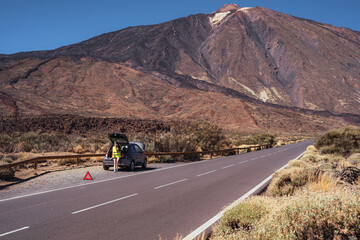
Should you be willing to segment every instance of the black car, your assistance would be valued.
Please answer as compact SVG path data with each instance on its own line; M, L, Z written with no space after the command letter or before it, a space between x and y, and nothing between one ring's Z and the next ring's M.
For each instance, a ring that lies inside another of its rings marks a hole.
M114 162L112 158L112 149L115 142L117 142L121 153L121 158L119 159L118 166L120 167L127 168L132 172L136 166L140 166L143 168L147 168L147 159L144 153L145 149L145 145L140 142L129 142L127 137L125 134L113 133L108 135L111 141L111 145L105 156L103 160L103 166L104 170L109 170L109 168L114 166Z

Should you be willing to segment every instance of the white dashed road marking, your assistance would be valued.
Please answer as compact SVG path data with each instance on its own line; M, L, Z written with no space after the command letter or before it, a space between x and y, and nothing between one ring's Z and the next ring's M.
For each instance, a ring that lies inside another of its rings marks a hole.
M118 201L122 200L138 195L138 193L137 193L130 195L120 198L113 200L103 203L90 207L77 211L71 213L73 214L76 214L82 212L92 209L102 206Z
M229 165L227 166L221 168L224 169L235 166L235 164L231 164L233 165Z
M2 237L6 235L7 235L20 231L24 230L29 228L29 226L25 226L27 227L24 227L11 231L1 234L0 233L0 237Z
M203 176L209 174L210 174L216 171L217 170L213 170L211 171L197 175L196 176L198 177Z
M189 179L186 178L178 181L163 185L156 187L153 189L158 189L171 185L178 183L183 182Z

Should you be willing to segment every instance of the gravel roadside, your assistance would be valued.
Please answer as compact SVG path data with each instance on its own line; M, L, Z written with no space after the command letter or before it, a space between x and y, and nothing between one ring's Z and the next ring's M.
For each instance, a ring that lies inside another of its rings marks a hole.
M0 200L3 199L45 191L78 185L86 184L90 182L94 182L101 181L109 179L116 177L126 176L145 171L150 171L162 168L185 164L185 163L154 163L148 164L148 168L144 170L140 168L136 168L134 172L130 172L122 169L117 172L103 170L102 166L92 166L53 172L44 173L25 181L13 185L9 184L9 185L2 186L2 190L0 190ZM83 180L87 172L89 172L93 180Z

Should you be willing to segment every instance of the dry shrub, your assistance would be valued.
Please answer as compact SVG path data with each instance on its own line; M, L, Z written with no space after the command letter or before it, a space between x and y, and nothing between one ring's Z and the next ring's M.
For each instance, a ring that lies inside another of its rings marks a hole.
M12 168L7 168L3 169L0 169L0 180L6 181L14 177L15 175L15 170Z
M253 197L241 202L237 205L231 209L225 212L220 222L216 227L213 232L212 238L216 239L224 235L228 236L237 233L241 232L241 235L248 236L256 227L259 222L265 215L269 213L271 205L269 203L270 199L261 197Z
M61 166L75 164L77 163L76 160L77 159L61 159L59 160L58 160L57 164L59 165L57 166Z
M342 188L335 189L331 191L313 191L306 188L302 191L297 192L294 196L278 198L258 197L249 199L242 203L241 206L250 206L262 201L262 208L266 208L265 214L256 214L252 219L254 223L249 231L235 230L223 227L230 223L227 219L225 214L220 223L215 229L211 239L302 239L359 239L360 235L360 204L358 204L360 199L360 191L352 191ZM241 219L243 212L239 211L241 212L231 218L235 219Z
M331 190L335 190L337 183L333 176L332 176L328 173L324 172L326 173L321 174L318 179L317 181L310 183L309 188L312 189L310 190L315 192L318 191L323 191L327 192Z
M305 161L299 160L295 160L297 159L289 161L288 167L286 168L296 167L305 168L309 168L313 167L313 165Z
M321 155L316 153L313 153L309 152L311 153L306 152L300 159L302 161L304 161L313 162L313 163L321 161L322 159Z
M268 187L267 192L272 196L277 196L292 195L296 189L307 184L309 181L313 181L316 175L317 168L313 167L309 168L293 167L288 167L280 171L275 173L271 182Z
M346 160L350 161L354 161L357 163L355 164L360 164L360 153L355 153L357 154L353 154Z
M311 145L307 147L306 150L307 153L318 153L318 151L315 147L314 145Z
M32 153L26 152L20 152L18 155L18 159L19 161L24 160L26 160L31 159L36 157L36 155Z
M273 221L266 224L265 227L268 231L264 231L259 235L266 239L271 239L275 238L286 239L355 239L360 236L360 224L359 220L360 212L359 197L359 192L353 193L346 191L337 190L330 192L306 192L293 198L273 216Z
M73 152L81 154L85 152L85 151L81 145L77 145L73 147Z
M3 158L0 160L2 164L7 164L12 162L14 161L10 158L7 157Z

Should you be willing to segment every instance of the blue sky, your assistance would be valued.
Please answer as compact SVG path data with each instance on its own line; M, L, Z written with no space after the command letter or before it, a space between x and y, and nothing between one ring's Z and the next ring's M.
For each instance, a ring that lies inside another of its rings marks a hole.
M125 0L98 0L0 0L0 53L9 54L22 51L47 50L70 44L76 43L107 32L116 31L131 26L154 24L164 22L192 14L213 12L225 4L235 3L243 7L253 7L258 6L265 7L288 14L338 26L360 31L360 0L255 0L234 0L230 1L222 0L183 0L179 1L163 0Z

